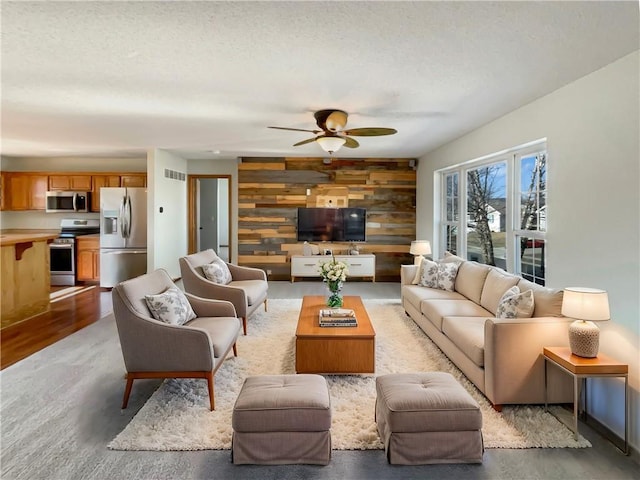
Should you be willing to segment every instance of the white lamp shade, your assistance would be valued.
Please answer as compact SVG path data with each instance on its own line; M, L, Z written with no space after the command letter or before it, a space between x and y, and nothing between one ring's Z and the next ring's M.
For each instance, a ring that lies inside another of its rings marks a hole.
M579 287L569 287L564 289L562 308L561 312L564 316L580 320L593 321L604 321L610 319L610 312L607 292L603 290Z
M317 138L316 142L320 145L323 150L331 154L339 150L346 141L344 138L336 136L324 136Z
M430 242L426 240L417 240L411 242L410 250L410 254L415 255L427 255L432 253L431 251Z

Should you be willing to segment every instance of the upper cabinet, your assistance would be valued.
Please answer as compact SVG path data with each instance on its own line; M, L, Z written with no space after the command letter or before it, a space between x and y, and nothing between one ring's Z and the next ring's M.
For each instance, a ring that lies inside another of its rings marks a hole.
M92 212L100 212L100 188L107 187L120 187L120 175L92 175L92 183L93 187L91 191L91 200L90 204Z
M84 191L88 192L92 190L92 175L71 175L67 174L65 175L49 175L49 190L70 191Z
M119 172L91 173L37 172L0 172L0 210L45 210L46 204L46 192L51 190L64 191L79 191L91 193L90 206L90 212L100 212L100 187L146 187L146 173L125 173Z
M5 172L4 188L6 189L6 196L4 200L3 205L6 210L45 210L46 202L46 193L48 189L48 175L22 173L14 172L11 173Z
M121 185L119 186L126 187L146 187L146 182L147 178L146 174L127 174L125 175L121 175Z

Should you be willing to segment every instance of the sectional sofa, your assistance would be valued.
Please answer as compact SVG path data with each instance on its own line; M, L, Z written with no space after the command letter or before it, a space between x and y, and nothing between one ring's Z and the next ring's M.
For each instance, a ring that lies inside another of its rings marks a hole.
M544 373L543 346L568 346L568 326L571 320L561 316L562 291L543 287L494 267L463 259L449 254L441 262L458 264L457 274L449 279L452 289L422 287L416 275L420 266L404 264L401 268L401 297L404 310L428 336L489 400L496 410L501 410L503 404L544 404ZM504 294L515 285L521 292L533 291L533 310L530 318L496 318L496 313ZM553 367L549 367L548 390L550 403L570 403L572 399L572 385L570 377Z

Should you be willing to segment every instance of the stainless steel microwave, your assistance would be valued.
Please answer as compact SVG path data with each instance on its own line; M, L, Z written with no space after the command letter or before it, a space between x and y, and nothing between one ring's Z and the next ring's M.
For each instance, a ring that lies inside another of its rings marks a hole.
M89 192L67 191L48 191L46 194L46 212L50 213L69 212L78 212L80 213L89 212Z

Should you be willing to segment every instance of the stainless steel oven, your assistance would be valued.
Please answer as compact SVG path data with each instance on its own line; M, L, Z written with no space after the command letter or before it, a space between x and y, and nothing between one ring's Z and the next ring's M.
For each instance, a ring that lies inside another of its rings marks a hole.
M72 286L75 285L75 276L76 272L75 265L75 238L56 238L50 245L50 255L51 285L58 286L68 285Z
M79 235L83 235L99 233L99 219L62 219L60 236L50 243L50 279L51 285L58 286L73 286L76 282L76 246L75 238Z

